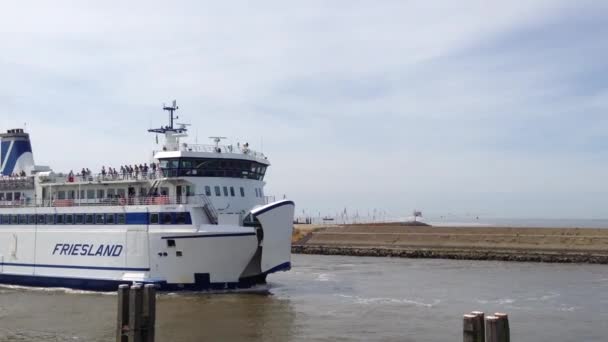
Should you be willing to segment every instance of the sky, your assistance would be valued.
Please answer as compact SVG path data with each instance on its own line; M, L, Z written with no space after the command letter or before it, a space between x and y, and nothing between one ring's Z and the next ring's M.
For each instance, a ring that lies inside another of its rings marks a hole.
M298 213L329 214L344 210L365 212L377 209L398 217L417 209L430 216L447 215L524 218L608 218L608 76L608 2L596 1L356 1L300 1L27 1L5 3L0 14L0 130L25 126L32 136L35 162L62 171L148 161L155 144L147 129L167 124L162 104L178 100L180 120L191 124L191 142L205 143L215 135L230 137L229 142L245 142L268 155L272 164L267 176L266 193L295 200Z

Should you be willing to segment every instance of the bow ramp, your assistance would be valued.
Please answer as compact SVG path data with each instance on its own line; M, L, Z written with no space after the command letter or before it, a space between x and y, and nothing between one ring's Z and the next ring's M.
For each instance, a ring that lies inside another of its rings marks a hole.
M271 273L277 271L286 270L290 269L291 253L291 240L293 228L293 221L295 206L294 201L283 200L253 209L251 213L253 217L261 226L263 233L261 263L261 271L265 273Z

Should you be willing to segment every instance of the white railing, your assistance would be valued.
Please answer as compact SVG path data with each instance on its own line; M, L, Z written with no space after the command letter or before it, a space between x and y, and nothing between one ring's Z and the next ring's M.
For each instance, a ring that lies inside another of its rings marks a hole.
M37 200L30 199L10 200L0 200L0 208L38 207L67 207L90 206L130 206L153 205L176 205L185 204L199 206L207 205L215 212L210 200L206 196L202 195L182 196L173 197L171 196L142 196L120 197L113 197L97 199L59 199Z
M184 144L179 145L179 148L169 149L164 149L161 151L153 151L153 154L164 151L172 151L195 152L218 153L228 153L248 155L252 156L255 158L260 159L267 160L267 157L262 153L248 148L243 146L225 145L194 144Z
M14 177L0 176L0 190L28 189L34 189L34 177Z
M111 173L101 174L103 173L95 174L89 174L81 175L83 174L67 175L62 173L54 175L54 178L44 179L41 182L53 182L62 181L68 183L81 183L100 182L123 181L143 181L160 179L169 176L166 174L172 170L165 170L165 172L157 169L154 173L151 169L147 172L119 172L115 174Z
M264 201L264 204L268 204L272 203L276 201L276 197L274 196L265 196L263 197Z

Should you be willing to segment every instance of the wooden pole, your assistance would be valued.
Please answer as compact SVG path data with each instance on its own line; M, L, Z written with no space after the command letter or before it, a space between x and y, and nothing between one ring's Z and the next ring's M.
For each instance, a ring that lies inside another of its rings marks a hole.
M498 318L495 316L490 315L485 318L486 325L485 330L486 342L499 342L498 337Z
M116 342L128 342L125 332L128 328L129 310L129 285L120 285L118 289L118 306L117 315L116 338Z
M501 334L499 341L504 342L510 342L510 329L509 325L508 316L506 313L495 313L494 316L496 316L498 319L499 330Z
M142 342L154 342L155 338L155 324L156 302L156 290L155 285L151 284L146 284L144 288L143 297L143 319Z
M463 324L463 342L484 342L484 312L475 311L468 314L464 315Z
M494 315L486 317L486 342L508 342L510 338L508 330L508 322L505 316L499 317Z
M131 286L129 297L129 321L128 342L142 342L141 333L142 316L143 292L140 284Z

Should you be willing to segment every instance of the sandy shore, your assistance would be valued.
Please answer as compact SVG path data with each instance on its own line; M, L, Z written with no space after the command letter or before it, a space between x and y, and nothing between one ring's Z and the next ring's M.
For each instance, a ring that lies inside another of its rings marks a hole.
M374 225L316 226L296 225L295 230L293 252L298 253L379 256L465 259L486 259L524 261L608 263L608 229L568 228L526 228L504 227L408 227L394 224L390 225Z

